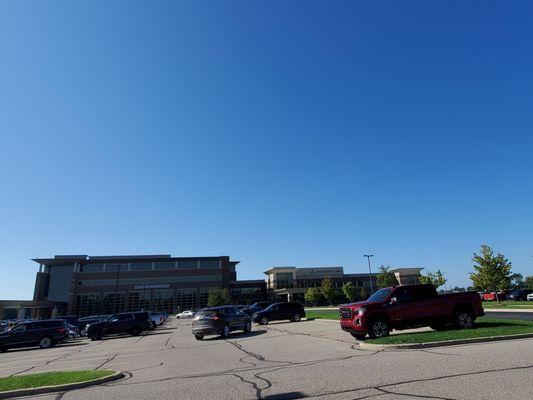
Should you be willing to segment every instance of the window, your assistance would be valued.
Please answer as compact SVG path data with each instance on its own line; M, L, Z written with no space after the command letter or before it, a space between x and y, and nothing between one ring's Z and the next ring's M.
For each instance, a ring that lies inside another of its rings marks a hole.
M408 302L413 301L413 294L411 289L403 287L405 288L399 287L401 288L397 288L393 295L396 297L397 301L400 302Z
M104 268L104 264L102 263L97 263L93 264L86 264L81 266L81 272L102 272Z
M218 260L200 260L199 267L200 268L216 268L216 269L220 268L220 261Z
M163 261L159 262L155 262L155 269L158 270L173 270L175 267L175 262L173 261Z
M152 311L165 311L170 313L174 311L174 289L156 289L153 293L153 300Z
M198 260L180 260L177 265L179 269L197 269L198 267Z
M65 265L63 266L51 266L49 276L50 278L48 290L47 300L54 301L58 301L67 302L71 287L71 282L73 269L73 265Z
M120 314L115 316L118 321L125 321L133 319L131 314Z
M130 266L130 270L133 271L147 270L151 270L152 268L152 262L132 262Z

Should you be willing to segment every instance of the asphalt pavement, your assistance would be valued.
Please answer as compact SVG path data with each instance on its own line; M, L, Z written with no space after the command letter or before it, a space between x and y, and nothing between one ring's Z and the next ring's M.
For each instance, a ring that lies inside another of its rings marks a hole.
M485 312L488 317L494 317L511 319L515 319L533 321L533 312L529 311L530 312L524 311L493 311L485 309Z
M295 323L272 323L266 326L255 326L250 334L234 333L226 340L213 337L197 342L191 334L191 320L172 320L165 326L140 337L123 336L94 342L84 339L46 350L11 350L0 355L0 376L15 375L49 370L110 369L125 371L127 378L99 386L65 392L31 397L44 400L145 399L348 399L489 399L500 398L521 400L533 398L533 339L514 340L418 350L365 351L359 348L358 342L340 330L336 322L318 320Z

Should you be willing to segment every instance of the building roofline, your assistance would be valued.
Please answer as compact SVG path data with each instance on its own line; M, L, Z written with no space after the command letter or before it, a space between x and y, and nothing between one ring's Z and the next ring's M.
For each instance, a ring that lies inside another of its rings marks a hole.
M59 265L65 263L80 262L86 264L94 262L123 262L136 260L143 261L141 260L162 261L167 261L204 260L219 260L225 258L227 258L231 264L235 265L241 262L238 261L229 260L229 256L207 256L185 257L173 257L168 254L155 254L153 255L127 255L105 256L72 255L57 255L52 258L35 258L31 260L39 264L48 265Z

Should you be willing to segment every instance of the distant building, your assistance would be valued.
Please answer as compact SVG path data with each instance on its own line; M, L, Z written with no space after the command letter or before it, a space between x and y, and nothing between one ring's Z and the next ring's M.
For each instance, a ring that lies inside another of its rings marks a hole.
M345 274L343 268L338 266L330 267L317 267L299 268L292 266L287 267L273 267L264 272L267 276L267 289L271 298L283 301L297 301L304 302L304 295L308 288L313 287L320 287L324 278L330 278L334 287L340 290L343 284L347 282L352 282L359 287L364 287L369 295L371 290L369 273ZM372 285L375 290L376 287L376 280L377 274L372 273Z
M247 304L266 298L266 287L264 281L237 281L235 268L239 261L231 261L228 256L212 257L173 257L167 255L113 256L57 255L52 258L44 258L34 259L40 266L35 285L34 300L50 307L37 310L35 316L48 317L55 306L61 315L73 315L108 314L117 312L143 310L174 312L186 309L197 309L206 305L209 292L216 288L229 290L235 303Z
M395 275L400 285L415 284L420 283L420 271L424 268L413 268L411 267L407 268L397 268L391 270Z

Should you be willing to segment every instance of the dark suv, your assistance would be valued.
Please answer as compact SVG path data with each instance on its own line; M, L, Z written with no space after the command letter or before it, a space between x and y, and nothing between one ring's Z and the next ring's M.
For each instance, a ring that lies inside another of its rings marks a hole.
M104 336L111 334L117 334L126 333L135 336L139 335L142 331L148 330L150 326L149 319L149 312L129 312L123 313L115 314L102 321L87 325L86 334L91 340L99 340Z
M295 302L286 302L284 303L275 303L271 305L265 309L257 312L253 314L252 318L253 322L256 322L262 325L268 324L269 321L284 320L289 320L292 322L299 322L302 318L306 316L305 311L301 303Z
M221 336L224 338L228 337L231 331L238 330L242 330L246 333L251 332L251 324L250 317L245 314L235 306L221 306L201 309L196 314L192 322L192 332L197 340L201 340L205 337L203 336L212 334Z
M272 304L272 302L268 301L260 301L262 302L257 302L253 304L242 309L243 312L248 315L251 316L255 313L262 310L266 308Z
M513 290L507 297L508 300L519 301L519 300L526 301L527 299L527 295L531 293L533 293L533 290L527 289L516 289L518 290Z
M9 348L15 348L37 346L44 348L52 347L57 343L62 342L68 338L69 332L65 320L44 320L42 321L33 321L20 323L4 333L0 334L0 352L4 352Z

